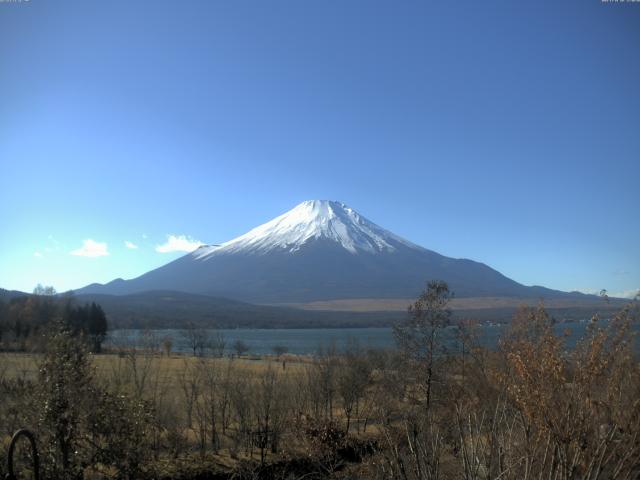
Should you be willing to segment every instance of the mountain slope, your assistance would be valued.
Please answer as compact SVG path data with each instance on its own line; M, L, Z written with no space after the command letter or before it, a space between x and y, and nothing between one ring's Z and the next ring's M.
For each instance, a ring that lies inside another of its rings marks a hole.
M191 322L199 326L222 328L291 328L336 327L388 326L401 317L403 312L385 312L307 311L291 308L248 304L223 298L192 294L175 291L148 291L140 293L125 295L85 294L75 296L75 301L80 304L95 302L102 306L108 317L110 328L180 328Z
M185 292L219 296L256 303L282 303L354 298L414 298L431 278L445 280L458 297L542 297L551 298L576 295L537 287L525 287L484 264L470 260L449 258L409 242L375 224L342 203L316 200L304 202L277 218L219 246L205 246L166 265L131 280L118 279L105 285L94 284L81 289L76 293L100 293L120 295L153 290L177 290Z
M94 301L102 306L107 315L110 329L127 328L182 328L190 322L202 327L229 328L329 328L390 326L406 315L406 304L399 308L392 308L388 305L381 305L375 310L355 310L347 308L332 309L327 305L320 305L314 310L248 304L223 298L172 291L149 291L128 295L85 294L76 296L75 300L79 305ZM498 301L487 297L485 303L477 299L455 299L452 303L453 319L473 318L479 321L502 322L511 319L516 308L523 303L535 305L536 299L517 299ZM609 303L595 297L579 303L562 299L551 301L546 304L548 313L558 320L572 320L588 318L597 312L606 319L627 302L616 300Z

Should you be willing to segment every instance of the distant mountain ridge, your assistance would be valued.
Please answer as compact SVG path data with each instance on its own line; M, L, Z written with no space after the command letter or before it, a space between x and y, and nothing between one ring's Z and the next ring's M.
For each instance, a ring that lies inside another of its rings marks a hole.
M14 290L8 290L0 288L0 301L7 302L14 298L18 298L28 296L28 294L20 291Z
M305 201L282 215L230 241L217 246L204 246L168 264L130 280L118 279L104 285L93 284L77 290L77 294L98 294L125 295L154 290L168 290L223 297L253 303L270 304L294 303L356 298L415 298L430 279L445 280L457 297L585 298L583 294L562 292L536 286L528 287L510 279L486 265L472 260L449 258L410 242L377 225L343 203L323 200Z

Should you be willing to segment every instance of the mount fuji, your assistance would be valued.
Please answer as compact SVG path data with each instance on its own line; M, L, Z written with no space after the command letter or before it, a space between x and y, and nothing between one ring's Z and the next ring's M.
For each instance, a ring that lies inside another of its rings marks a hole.
M401 299L415 298L430 279L445 280L457 297L569 298L578 294L522 285L484 264L472 260L449 258L412 243L380 227L343 203L331 201L314 200L304 202L282 215L228 242L214 246L205 245L175 261L130 280L118 279L104 285L94 284L75 291L79 294L101 294L124 295L154 290L168 290L230 298L253 303L278 304L350 299Z

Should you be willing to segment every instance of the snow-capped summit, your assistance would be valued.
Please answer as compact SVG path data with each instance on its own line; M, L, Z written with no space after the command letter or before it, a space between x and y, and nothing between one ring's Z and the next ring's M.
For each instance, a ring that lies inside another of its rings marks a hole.
M360 252L372 253L385 251L390 252L395 251L400 244L410 248L420 248L409 242L376 225L343 203L335 201L321 200L309 200L301 203L291 210L272 220L251 230L245 234L216 247L202 247L193 253L194 258L205 259L217 254L237 252L254 253L266 253L276 250L285 250L289 252L296 252L309 241L323 239L335 242L354 255Z

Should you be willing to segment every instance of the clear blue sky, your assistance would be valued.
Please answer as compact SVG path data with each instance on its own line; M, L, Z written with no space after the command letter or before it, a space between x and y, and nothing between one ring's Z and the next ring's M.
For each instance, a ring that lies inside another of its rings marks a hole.
M518 281L561 289L625 291L640 288L640 3L603 3L599 0L553 1L261 1L98 1L34 0L0 4L0 287L30 291L38 282L64 290L119 277L131 278L180 256L182 252L156 252L170 234L212 243L228 240L308 199L340 199L385 228L444 255L481 260Z

